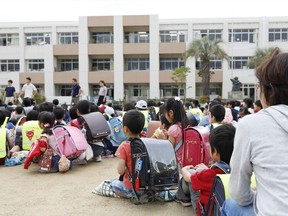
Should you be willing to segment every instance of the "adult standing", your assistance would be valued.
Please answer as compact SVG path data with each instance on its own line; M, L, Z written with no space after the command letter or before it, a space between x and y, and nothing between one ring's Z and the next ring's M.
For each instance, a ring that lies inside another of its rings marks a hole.
M76 105L77 104L82 93L82 90L76 78L73 78L72 81L72 98L71 103L72 105Z
M16 98L16 92L14 86L12 86L13 82L12 80L8 80L8 85L5 89L5 104L9 104L7 103L11 102L13 103L14 101L15 96Z
M107 92L108 90L104 81L105 80L100 80L99 84L100 86L98 101L97 106L101 106L99 105L104 104L106 103L106 98Z
M33 100L35 93L36 95L37 90L35 86L31 83L31 79L30 77L26 77L26 84L24 84L23 88L22 86L22 91L20 92L19 97L24 94L24 98L28 98L32 100Z
M235 216L244 215L287 215L288 204L287 200L288 188L288 159L287 161L288 149L287 145L288 141L288 52L280 54L278 47L256 69L256 76L259 81L259 97L264 109L254 114L245 116L237 126L234 142L234 148L230 163L231 167L229 186L230 199L225 202L222 209L223 213L221 215ZM250 182L253 171L255 175L257 188L251 189Z

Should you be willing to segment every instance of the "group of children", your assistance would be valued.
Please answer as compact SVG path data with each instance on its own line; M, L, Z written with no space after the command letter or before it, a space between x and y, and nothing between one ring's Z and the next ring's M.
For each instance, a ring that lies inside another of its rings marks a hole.
M53 151L53 155L59 159L60 154L56 146L55 139L52 133L52 128L57 125L70 125L79 127L77 118L90 112L101 111L107 120L112 117L117 117L122 123L122 129L128 140L121 143L114 155L119 158L117 172L123 178L113 180L111 185L114 193L119 196L129 198L135 196L129 176L132 171L131 154L129 139L145 136L148 129L148 125L151 120L158 120L161 122L160 127L154 131L153 138L169 140L174 149L183 140L183 129L189 125L193 126L198 125L207 127L210 132L209 138L212 158L215 163L210 167L200 164L194 167L190 166L182 167L183 145L175 151L176 159L181 171L182 177L179 182L178 190L174 199L185 206L193 206L194 211L200 215L207 203L212 186L213 180L216 174L226 173L230 172L229 163L233 148L233 142L235 131L235 126L241 113L240 109L235 108L235 102L231 101L224 104L218 99L214 100L207 104L206 109L200 109L198 100L193 100L188 103L183 103L179 97L166 99L165 103L161 103L159 108L153 100L147 102L143 100L137 102L136 105L132 103L127 103L123 107L117 106L105 105L97 106L93 103L83 100L79 101L76 105L68 110L65 105L59 106L57 98L53 103L46 102L37 106L33 106L31 110L21 106L17 106L10 115L6 138L8 143L9 153L12 154L23 149L22 142L14 143L15 138L13 132L21 119L25 116L26 121L34 120L38 120L39 127L43 130L40 140L44 141L48 144L40 149L43 154L49 146ZM92 149L93 160L99 162L103 153L103 145L91 145ZM9 106L4 110L0 110L0 124L3 124L9 110ZM80 164L87 163L88 158L83 157L75 159L73 164ZM249 103L244 101L244 108L248 109ZM57 167L52 171L60 171ZM28 103L28 107L32 106Z

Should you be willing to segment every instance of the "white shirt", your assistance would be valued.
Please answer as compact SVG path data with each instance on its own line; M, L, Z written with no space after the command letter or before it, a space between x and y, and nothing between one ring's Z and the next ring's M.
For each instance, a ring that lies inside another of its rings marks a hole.
M29 98L33 98L33 91L37 91L36 87L31 83L29 84L26 83L23 87L22 90L24 93L24 98L28 97Z

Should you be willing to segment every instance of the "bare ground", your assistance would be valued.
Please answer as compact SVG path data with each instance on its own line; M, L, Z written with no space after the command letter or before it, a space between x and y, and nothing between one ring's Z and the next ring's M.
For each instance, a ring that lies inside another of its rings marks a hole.
M191 207L183 207L179 204L175 202L165 203L159 201L143 205L135 205L124 199L103 197L91 193L91 190L104 180L117 177L116 169L117 163L117 158L104 159L101 163L90 162L86 165L75 165L72 170L64 174L56 173L44 174L38 172L37 165L33 164L29 167L29 170L24 170L23 165L12 167L8 167L0 166L0 193L1 197L0 202L0 215L22 216L47 215L65 215L69 216L78 215L99 215L103 216L124 215L133 215L137 216L146 215L152 216L157 215L173 216L174 215L180 216L185 215L189 216L194 215Z

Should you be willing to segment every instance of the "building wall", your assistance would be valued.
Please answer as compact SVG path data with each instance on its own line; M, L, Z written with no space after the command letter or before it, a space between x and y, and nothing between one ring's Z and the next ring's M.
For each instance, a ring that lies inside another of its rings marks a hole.
M56 89L64 85L70 85L73 77L78 79L81 87L84 91L83 99L91 95L91 85L97 85L100 80L105 80L109 85L114 87L114 100L133 98L125 93L133 94L133 88L143 87L146 97L153 98L160 98L161 85L176 85L171 79L171 71L160 71L160 58L181 57L191 42L197 38L197 30L222 29L223 48L231 57L252 56L257 48L265 48L279 46L282 51L288 51L288 41L269 42L269 28L288 28L288 17L269 18L228 18L206 19L187 19L159 20L158 15L145 15L143 16L102 16L80 17L78 22L46 22L24 23L0 23L0 34L19 34L18 45L14 46L0 46L0 60L8 60L15 59L19 60L19 72L0 71L0 86L4 87L9 79L13 80L17 91L19 91L27 76L31 77L33 83L42 87L48 101L59 96ZM255 85L256 81L253 69L244 68L240 69L230 69L228 61L224 60L222 64L222 68L213 75L210 83L221 86L221 96L226 99L232 87L230 79L237 76L243 84ZM197 90L202 80L198 77L194 58L188 58L185 65L191 68L191 72L186 79L186 97L194 98L198 95ZM229 42L229 29L256 29L258 36L255 43L243 42ZM173 31L187 31L186 42L170 43L160 43L160 31ZM139 71L126 71L126 58L149 58L149 70ZM50 33L50 44L29 46L26 45L26 37L27 33ZM142 32L149 32L149 43L125 43L124 38L125 32ZM112 32L114 43L106 43L96 44L91 41L91 32ZM109 59L113 62L109 71L92 71L91 66L91 59ZM59 43L58 34L63 32L78 32L78 43L65 45ZM59 72L59 63L60 59L78 59L78 70ZM42 71L28 71L26 66L29 59L44 59L45 67ZM66 96L66 100L71 97Z

